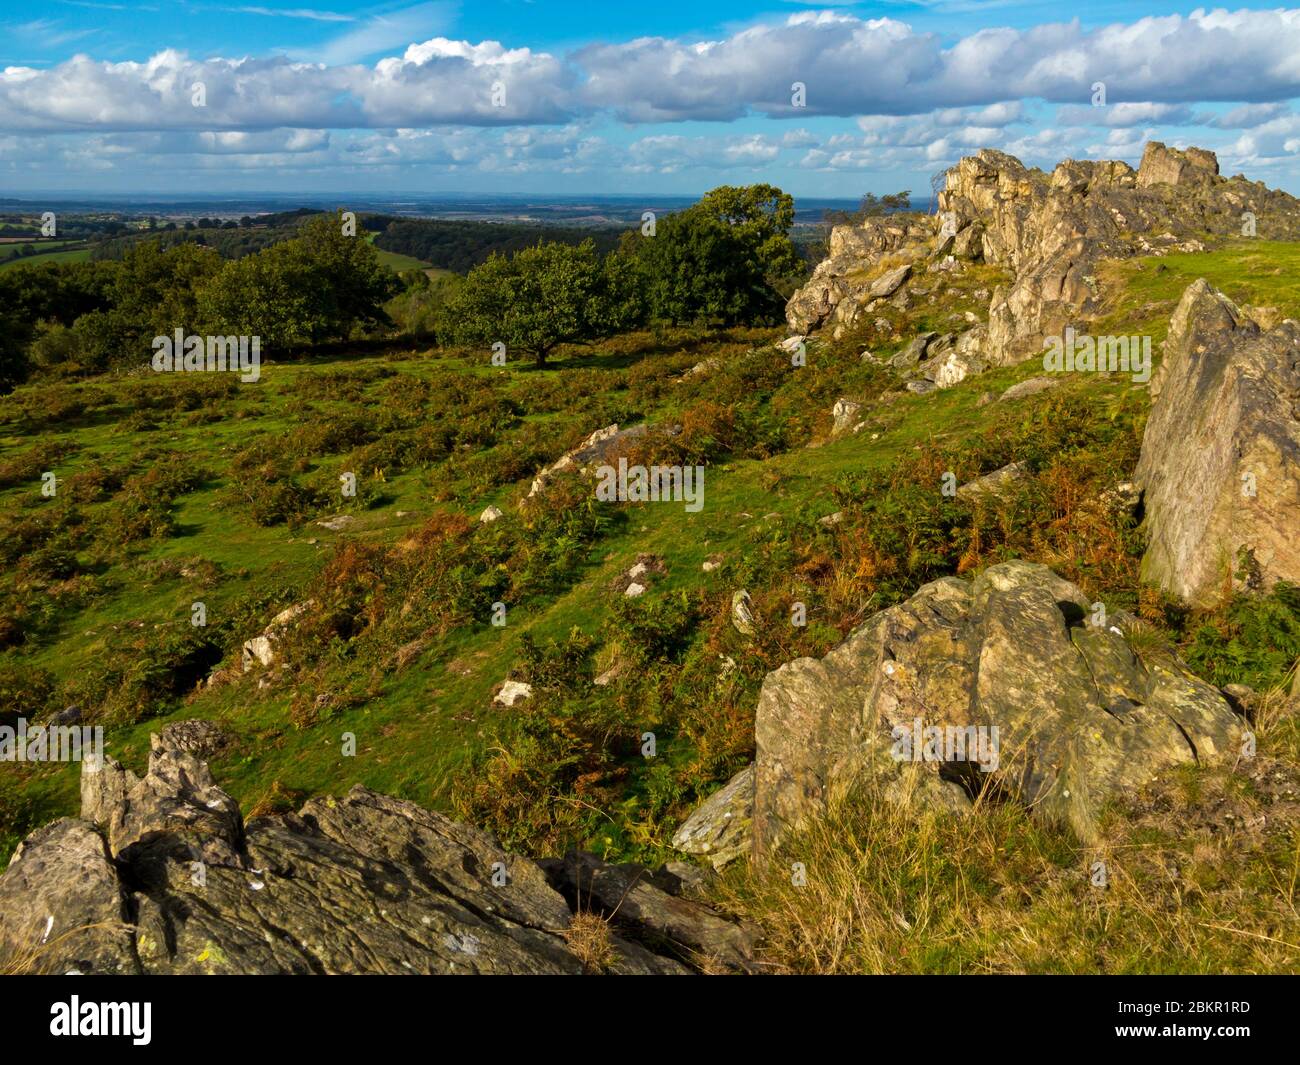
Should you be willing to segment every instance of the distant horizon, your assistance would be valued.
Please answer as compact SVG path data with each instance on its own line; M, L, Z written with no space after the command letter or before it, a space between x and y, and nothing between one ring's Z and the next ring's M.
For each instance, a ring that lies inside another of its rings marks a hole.
M61 199L126 200L148 198L164 202L211 202L257 198L285 201L320 198L388 199L396 197L413 198L413 202L432 199L454 202L501 201L526 201L569 202L623 200L692 200L700 198L716 185L695 192L567 193L527 192L511 193L431 192L424 193L348 190L290 193L273 190L250 190L246 192L224 192L205 195L170 193L145 189L127 192L105 192L77 189L62 190L56 194L40 193L33 190L6 190L0 196L0 202L51 203ZM821 202L858 203L862 196L845 196L803 195L783 189L796 199L813 200Z
M667 193L628 194L538 193L482 194L399 193L379 194L357 192L317 193L178 194L174 193L93 193L35 197L14 194L0 196L0 212L34 213L53 208L69 213L115 213L126 217L189 220L206 216L225 218L281 214L299 210L327 210L343 208L366 214L452 221L478 221L596 228L637 224L645 210L666 214L687 208L703 195ZM795 196L795 226L804 227L820 223L825 212L853 210L861 198ZM912 197L911 209L929 212L934 206L932 197Z

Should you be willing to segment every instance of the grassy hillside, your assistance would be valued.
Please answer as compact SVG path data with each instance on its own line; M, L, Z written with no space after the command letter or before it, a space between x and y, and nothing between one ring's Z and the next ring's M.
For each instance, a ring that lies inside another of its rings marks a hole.
M1033 362L989 373L927 397L900 392L896 373L859 353L889 356L921 328L956 330L1000 275L976 266L908 316L888 308L889 328L810 346L805 367L772 346L777 330L643 332L559 352L550 366L491 366L485 351L425 350L264 366L261 381L120 376L24 386L0 402L0 693L24 700L28 717L74 704L107 727L109 753L140 770L159 722L194 716L220 721L237 740L213 771L249 814L360 784L466 816L535 854L579 844L609 857L663 860L672 830L690 808L752 757L753 705L764 674L797 655L823 654L866 617L932 579L1014 556L1044 561L1106 603L1139 612L1213 681L1278 687L1300 653L1300 602L1283 596L1194 616L1137 584L1141 539L1130 517L1100 505L1101 492L1132 473L1148 403L1146 389L1122 376L1069 375L1055 389L1011 403L988 399L1042 369ZM1162 338L1172 309L1189 281L1203 275L1237 299L1300 316L1300 246L1247 243L1218 252L1133 261L1107 267L1111 331ZM535 473L597 428L646 422L653 430L632 458L707 466L704 510L693 515L677 504L597 504L578 477L556 477L539 501L520 507ZM76 766L10 766L0 780L0 855L35 825L77 809ZM283 608L311 598L318 618L284 640L284 667L239 674L239 648ZM1017 459L1035 474L1003 502L964 507L938 491L944 471L964 481ZM666 568L641 599L625 598L618 576L647 554ZM751 591L761 632L747 641L728 622L732 592ZM841 395L864 403L860 431L831 439L830 408ZM538 697L509 709L492 703L493 690L508 675L531 681ZM1295 758L1296 723L1280 720L1267 743ZM57 474L58 496L41 497L42 472ZM356 474L357 497L340 496L339 476ZM807 627L789 624L794 602L807 604ZM640 756L644 732L656 733L657 757ZM492 503L506 515L488 526L476 519ZM190 625L194 602L206 604L207 626ZM505 627L492 625L493 603L507 604ZM356 735L356 757L342 755L344 734ZM1069 842L1056 840L1060 861L1073 861ZM756 906L757 886L734 895ZM344 514L342 529L317 524Z

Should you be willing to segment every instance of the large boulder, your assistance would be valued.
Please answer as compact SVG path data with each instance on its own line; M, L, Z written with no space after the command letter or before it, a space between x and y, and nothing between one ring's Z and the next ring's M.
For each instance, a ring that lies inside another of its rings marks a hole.
M1155 395L1134 480L1143 490L1148 547L1142 563L1142 577L1177 595L1198 603L1211 602L1228 586L1263 587L1281 579L1300 583L1300 368L1300 324L1289 319L1266 331L1202 279L1189 286L1172 318L1161 365L1150 386Z
M1109 796L1141 785L1170 765L1231 760L1239 750L1244 724L1218 691L1191 674L1172 654L1129 642L1127 617L1117 611L1104 621L1080 589L1041 565L1018 561L995 565L971 581L948 577L926 585L905 602L876 614L822 659L795 659L766 676L757 707L753 827L756 854L767 855L792 830L871 775L891 794L938 809L964 809L981 789L1023 804L1045 819L1069 824L1082 839L1094 838L1099 809ZM919 752L910 738L940 736L939 745ZM901 777L909 772L921 779L905 787Z
M897 267L886 271L868 286L868 296L872 298L885 298L894 294L906 281L910 277L912 269L911 264L905 263Z
M110 760L83 764L83 817L56 822L29 835L0 879L0 969L45 972L185 974L220 973L582 973L590 966L568 939L576 908L604 915L608 925L602 970L617 974L685 974L708 965L747 969L752 935L696 901L672 894L676 879L578 854L562 864L579 890L572 906L540 864L505 851L486 833L415 805L355 786L344 798L311 799L299 812L242 819L238 805L216 786L207 767L187 746L212 737L208 728L170 728L154 736L147 775L139 779Z
M242 867L242 820L237 802L216 784L205 762L178 741L178 733L164 730L152 734L148 773L139 780L112 764L98 770L91 764L83 767L83 798L89 790L94 800L83 807L82 818L106 822L108 845L114 859L149 871L171 859L189 859L215 865ZM110 806L110 796L120 785L88 789L84 782L87 775L105 782L120 775L122 783L128 784L119 801Z
M806 334L821 325L834 311L847 290L847 286L837 278L820 278L814 277L792 296L786 307L786 319L791 329L802 334Z

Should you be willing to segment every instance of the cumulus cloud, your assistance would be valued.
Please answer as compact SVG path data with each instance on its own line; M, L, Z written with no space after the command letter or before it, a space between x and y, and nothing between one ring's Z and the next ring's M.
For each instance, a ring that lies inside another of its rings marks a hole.
M80 54L48 71L13 66L0 71L0 129L42 131L115 131L180 129L253 130L289 126L301 128L373 128L451 124L502 125L563 122L571 116L567 102L577 75L557 57L524 49L506 50L493 41L476 45L437 38L408 48L401 58L385 58L373 66L334 66L296 61L287 57L197 60L175 49L159 53L145 62L102 62Z
M1077 116L1079 124L1119 127L1186 118L1180 107L1197 100L1263 105L1300 95L1300 11L1213 11L1148 18L1086 30L1077 20L1023 29L984 29L950 43L893 18L865 19L838 11L801 12L706 41L651 37L584 47L567 56L482 42L411 38L411 31L443 18L444 4L428 3L366 20L310 57L192 59L181 51L164 51L143 62L104 62L81 54L46 71L13 66L0 73L0 130L88 130L326 128L456 125L561 124L603 112L633 123L697 120L731 121L752 112L778 118L933 114L934 125L1001 129L1024 119L1021 101L1036 98L1068 106L1084 106L1099 81L1116 105ZM208 88L207 108L191 107L190 87L201 80ZM366 66L355 59L405 45L404 51Z
M719 41L695 42L655 38L591 47L575 58L589 77L583 97L594 106L613 108L628 121L734 118L752 109L772 116L883 114L913 114L942 108L980 106L1036 97L1063 104L1089 101L1094 83L1103 82L1111 99L1175 103L1205 100L1281 99L1300 92L1300 11L1197 11L1188 16L1150 17L1087 31L1076 21L1030 28L981 30L945 47L939 38L892 19L864 20L844 13L800 13L781 23L751 27ZM792 104L792 84L806 85L806 109Z

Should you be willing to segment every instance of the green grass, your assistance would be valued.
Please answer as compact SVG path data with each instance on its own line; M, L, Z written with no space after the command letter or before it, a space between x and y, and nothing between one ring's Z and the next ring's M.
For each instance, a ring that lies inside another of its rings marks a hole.
M1091 327L1095 334L1132 335L1151 335L1154 343L1162 342L1167 334L1169 319L1187 285L1202 277L1236 303L1277 308L1283 317L1300 317L1300 244L1241 239L1212 252L1187 253L1106 263L1101 273L1108 291L1113 294L1105 316Z
M423 269L429 277L449 275L451 271L433 267L427 262L408 255L393 252L380 248L375 249L380 263L389 269L398 273L413 269ZM367 232L367 240L373 245L376 234Z
M73 262L87 261L90 256L90 248L81 241L39 241L31 243L38 249L51 248L47 251L42 250L30 256L20 256L8 249L19 249L20 244L0 245L0 270L24 263Z

